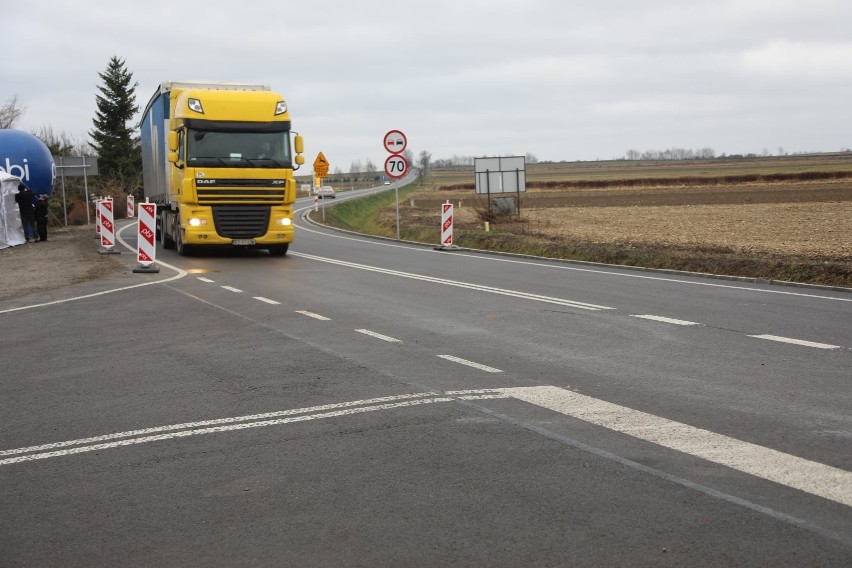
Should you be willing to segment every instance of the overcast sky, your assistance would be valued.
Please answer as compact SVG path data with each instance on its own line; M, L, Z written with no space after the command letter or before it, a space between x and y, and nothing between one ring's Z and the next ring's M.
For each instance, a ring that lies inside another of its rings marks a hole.
M383 135L391 129L403 130L415 155L426 149L434 159L462 156L533 155L540 160L568 161L621 158L629 151L711 148L718 154L835 151L852 147L852 2L846 0L599 0L595 1L431 0L426 2L386 1L147 0L143 3L115 1L32 0L3 8L4 49L0 62L0 104L16 96L26 111L17 128L35 132L46 126L82 142L92 128L99 77L113 55L123 59L136 82L138 105L143 108L161 81L208 80L267 84L285 96L295 129L305 136L308 165L321 150L334 170L348 171L353 161L384 163Z

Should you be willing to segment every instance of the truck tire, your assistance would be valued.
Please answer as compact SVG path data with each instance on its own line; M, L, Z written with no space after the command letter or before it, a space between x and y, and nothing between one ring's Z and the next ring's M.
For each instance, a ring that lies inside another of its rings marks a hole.
M268 248L270 255L274 257L284 256L288 253L289 244L285 244L283 245L279 245Z
M172 249L175 247L175 243L169 234L170 222L172 217L170 213L164 210L160 213L160 228L159 239L163 249Z
M181 256L190 256L192 252L192 247L184 243L184 242L180 225L180 221L178 217L176 217L174 226L175 232L175 240L174 238L176 252Z

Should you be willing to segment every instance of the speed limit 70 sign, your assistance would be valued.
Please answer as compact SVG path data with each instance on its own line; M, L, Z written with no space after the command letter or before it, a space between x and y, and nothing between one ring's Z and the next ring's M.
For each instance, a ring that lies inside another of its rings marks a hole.
M404 177L407 172L409 166L407 160L401 155L395 154L388 157L385 163L385 171L388 176L396 179Z

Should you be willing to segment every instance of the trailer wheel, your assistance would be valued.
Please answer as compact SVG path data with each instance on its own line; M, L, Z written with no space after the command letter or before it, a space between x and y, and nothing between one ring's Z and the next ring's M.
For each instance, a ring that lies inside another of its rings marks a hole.
M168 229L170 225L171 215L167 210L163 210L160 215L159 220L160 230L159 234L161 246L165 249L171 249L175 248L175 242L169 235Z
M274 257L284 256L288 253L289 244L282 245L274 246L268 248L270 255Z

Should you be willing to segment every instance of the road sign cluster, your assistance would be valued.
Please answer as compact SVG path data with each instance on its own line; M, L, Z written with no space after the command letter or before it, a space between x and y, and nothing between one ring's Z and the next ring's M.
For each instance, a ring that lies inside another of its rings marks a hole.
M392 178L397 179L404 177L407 172L409 166L407 161L402 155L407 146L407 139L403 132L396 130L391 130L385 135L383 144L385 148L391 155L386 159L384 168L387 175Z
M328 177L329 165L328 161L322 152L319 152L313 164L315 181L315 187L318 188L321 186L321 179Z

